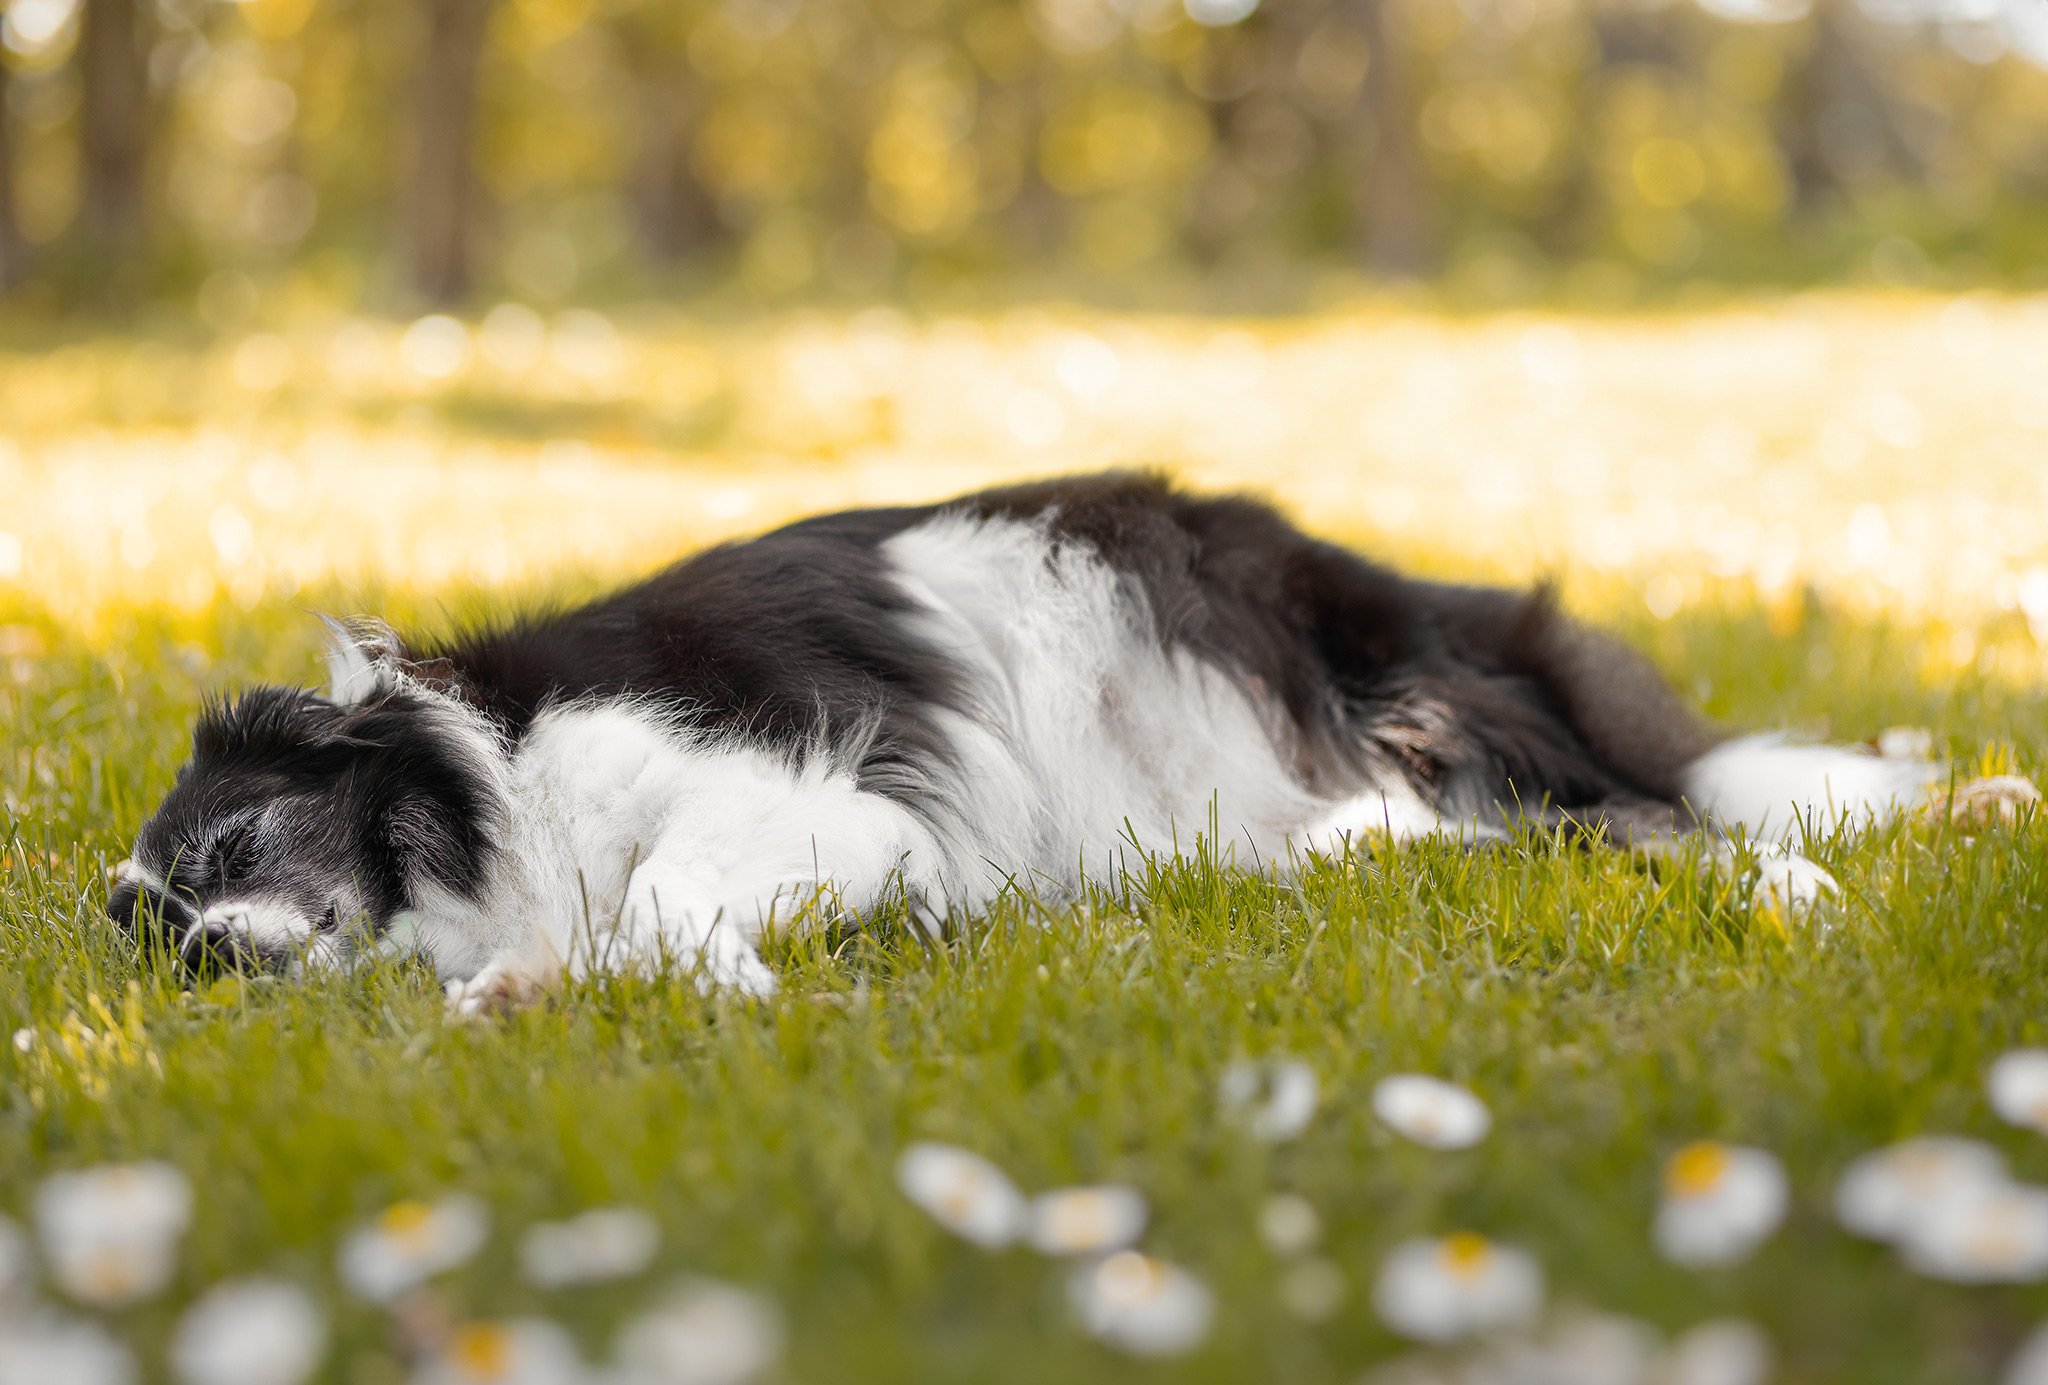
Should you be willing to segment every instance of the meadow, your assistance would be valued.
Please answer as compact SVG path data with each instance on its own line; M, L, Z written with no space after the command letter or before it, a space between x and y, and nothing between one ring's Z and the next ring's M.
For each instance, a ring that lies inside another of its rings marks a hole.
M1839 899L1796 919L1758 908L1736 879L1535 837L1498 851L1377 844L1297 872L1249 871L1205 841L1075 908L1017 896L934 944L881 917L775 943L776 998L701 995L687 976L590 984L493 1023L450 1019L431 975L402 957L299 982L230 976L193 986L103 924L104 874L171 779L203 695L252 680L315 681L318 612L376 611L424 627L584 593L697 547L828 506L932 498L990 481L1100 465L1141 465L1270 495L1310 528L1425 573L1462 580L1555 581L1570 608L1623 632L1725 724L1861 740L1915 726L1964 774L2048 767L2048 300L1824 295L1638 315L1458 317L1375 303L1276 322L1039 311L969 318L803 313L718 320L501 308L467 321L314 318L226 339L180 327L0 340L0 1033L0 1211L31 1227L39 1179L103 1162L163 1158L189 1176L197 1209L167 1290L98 1315L157 1379L178 1312L214 1282L260 1272L311 1288L333 1323L321 1381L396 1385L420 1330L341 1287L337 1245L392 1202L473 1193L493 1219L485 1253L439 1277L417 1318L549 1317L600 1360L621 1323L686 1273L752 1286L780 1307L788 1345L770 1380L809 1381L1359 1380L1392 1364L1450 1380L1459 1354L1416 1352L1375 1317L1369 1294L1388 1250L1408 1237L1469 1230L1530 1251L1545 1266L1551 1315L1623 1313L1664 1333L1738 1316L1769 1335L1783 1382L1989 1382L2048 1312L2048 1288L1940 1283L1836 1225L1832 1190L1852 1157L1916 1133L1968 1134L2002 1149L2018 1177L2048 1180L2048 1140L1993 1113L1983 1077L2005 1049L2048 1043L2048 817L1968 833L1937 818L1807 844L1843 884ZM897 1155L918 1138L976 1149L1029 1189L1128 1182L1151 1203L1143 1248L1200 1276L1217 1304L1207 1341L1172 1361L1131 1360L1077 1329L1059 1261L951 1238L896 1188ZM1791 1174L1791 1215L1746 1263L1702 1272L1666 1263L1649 1239L1665 1159L1700 1138L1771 1149ZM529 1224L608 1204L645 1208L662 1232L654 1266L618 1283L545 1291L524 1280L512 1250ZM1404 1071L1463 1082L1492 1109L1491 1135L1464 1152L1423 1150L1373 1117L1374 1082ZM1227 1118L1217 1088L1232 1061L1283 1056L1314 1069L1322 1102L1297 1137L1265 1141ZM1285 1192L1315 1209L1313 1245L1261 1238L1261 1209Z

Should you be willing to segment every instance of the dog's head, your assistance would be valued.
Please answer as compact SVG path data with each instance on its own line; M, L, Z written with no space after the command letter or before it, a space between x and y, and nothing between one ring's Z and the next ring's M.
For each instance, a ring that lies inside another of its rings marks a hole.
M484 869L499 805L477 730L451 699L407 676L394 645L375 647L338 628L329 693L265 685L207 705L196 724L191 755L161 806L142 828L131 857L116 868L107 908L112 920L142 937L156 932L181 958L273 967L306 956L340 957L365 938L374 938L431 889L473 893Z

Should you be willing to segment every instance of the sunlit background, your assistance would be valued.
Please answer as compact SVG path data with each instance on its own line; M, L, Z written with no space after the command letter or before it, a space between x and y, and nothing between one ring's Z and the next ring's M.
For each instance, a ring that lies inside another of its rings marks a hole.
M1785 283L1826 275L1896 284L2039 285L2048 207L2048 5L2041 0L947 0L12 0L5 6L0 273L31 304L176 302L219 331L283 313L513 298L540 306L714 289L751 301L906 293L931 302L1058 288L1249 307L1339 298L1391 277L1431 277L1478 305L1548 293L1603 306L1676 282Z
M1273 494L1314 526L1432 569L1515 579L1550 573L1591 603L1623 600L1662 619L1711 593L1776 605L1819 598L1941 623L1937 662L2034 670L2048 611L2048 0L690 0L5 0L0 53L0 596L89 626L113 604L285 600L322 581L506 584L566 569L607 577L820 506L933 497L990 480L1103 464L1149 465Z

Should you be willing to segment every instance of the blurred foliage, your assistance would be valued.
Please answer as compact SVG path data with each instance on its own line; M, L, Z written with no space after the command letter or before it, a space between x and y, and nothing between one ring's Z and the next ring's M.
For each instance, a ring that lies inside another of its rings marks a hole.
M1440 275L1455 295L1495 303L1551 292L1594 303L1680 280L1743 284L1846 275L1892 282L2039 283L2048 256L2048 0L1375 0L451 0L9 0L3 29L5 156L21 247L0 255L32 304L195 295L208 322L240 326L261 294L319 306L404 305L420 282L406 218L438 191L409 170L446 106L414 98L438 81L430 38L456 8L490 6L475 67L474 209L462 209L474 290L544 304L729 284L755 298L940 294L993 280L1129 293L1156 282L1183 294L1311 295L1373 275ZM94 81L81 37L95 16L138 5L131 28L149 89L140 229L115 246L91 232Z

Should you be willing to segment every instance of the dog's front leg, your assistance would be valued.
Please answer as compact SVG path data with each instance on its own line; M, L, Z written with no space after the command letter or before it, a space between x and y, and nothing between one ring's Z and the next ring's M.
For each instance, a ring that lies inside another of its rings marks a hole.
M724 986L749 995L771 995L777 982L755 950L763 935L775 928L801 927L818 913L817 903L866 913L899 888L920 899L946 895L938 851L928 829L901 805L883 796L859 791L849 776L801 783L798 792L729 801L721 811L676 813L631 870L615 909L592 908L585 916L493 956L473 978L448 985L450 1004L463 1014L520 1008L561 977L601 972L657 972L671 965L694 971L701 988Z
M593 932L588 950L580 950L572 966L607 971L653 968L668 963L696 972L700 990L723 985L749 995L772 995L777 982L756 951L762 933L778 921L786 923L802 901L794 884L771 887L765 899L746 889L714 888L691 871L657 857L635 869L614 927Z

